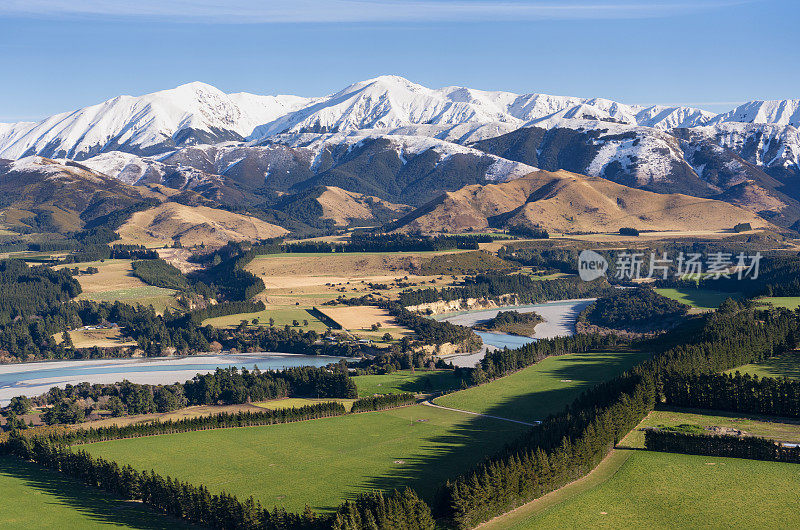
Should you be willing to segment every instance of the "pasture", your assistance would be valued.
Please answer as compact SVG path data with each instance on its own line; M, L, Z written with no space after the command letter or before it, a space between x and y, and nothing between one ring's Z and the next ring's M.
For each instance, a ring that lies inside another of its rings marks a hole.
M485 384L449 394L435 399L437 405L524 421L540 420L551 414L560 412L585 390L626 370L646 359L650 354L639 352L623 351L619 352L600 352L578 353L548 358L517 372Z
M609 528L796 528L800 525L800 514L797 510L797 492L800 487L800 475L795 464L641 451L617 451L629 454L616 472L605 472L596 485L587 489L560 490L556 492L556 504L535 501L486 525L486 529Z
M663 296L672 299L700 310L710 310L718 308L726 298L731 298L737 299L741 296L736 293L729 293L704 289L676 288L659 288L654 290Z
M800 351L795 350L778 355L760 362L741 366L726 372L731 373L739 372L745 374L756 375L760 377L769 377L778 378L787 377L796 379L800 379Z
M279 399L253 403L253 405L260 408L271 409L300 408L301 407L320 403L333 402L338 402L342 403L347 411L350 410L355 399L335 398L322 398L318 399L314 398L285 398L283 399Z
M80 446L91 454L192 482L205 484L212 492L226 491L243 498L252 494L266 506L278 505L300 512L306 505L324 511L357 494L377 489L387 490L410 484L430 501L436 487L449 477L470 467L482 459L483 455L495 452L526 429L523 425L418 405L396 409L269 426L211 430L110 441Z
M81 274L76 277L81 285L82 293L78 296L78 300L91 300L99 302L111 302L118 301L131 304L152 305L157 312L161 313L168 307L176 307L175 290L148 285L132 274L131 260L125 259L109 259L100 261L63 265L55 268L78 267L83 271L88 267L95 267L100 271L95 274Z
M79 329L70 331L69 334L75 348L106 347L117 347L138 346L138 342L131 340L125 340L119 328L111 329ZM54 338L59 344L62 339L61 334L55 334Z
M269 308L264 311L252 313L241 313L223 316L207 319L201 324L206 325L211 325L218 328L232 328L238 326L242 320L247 320L248 325L252 325L252 319L258 319L257 326L269 326L270 318L274 319L274 327L292 326L296 320L300 325L294 327L305 331L312 330L319 332L324 332L328 329L326 325L311 313L305 309L296 307L281 307L279 308ZM304 325L304 321L308 322L307 326Z
M410 392L415 393L426 393L441 390L454 390L460 388L460 380L456 378L453 372L448 370L426 371L418 371L402 370L383 375L367 375L357 376L353 378L357 386L359 397L368 397L377 394L390 394Z
M759 298L758 302L766 305L770 305L777 308L785 308L793 310L800 307L800 297L794 296L790 296L786 297L767 297Z
M0 513L0 527L34 529L66 528L87 529L114 527L147 529L188 527L180 521L152 512L139 503L119 500L57 473L49 471L35 464L21 461L11 457L1 456L0 461L0 490L2 494Z
M682 425L694 425L705 428L714 426L739 430L754 436L762 437L780 441L800 443L800 421L787 419L764 417L742 413L718 411L704 411L688 409L671 409L667 410L654 410L632 431L620 442L619 447L644 448L644 433L641 429L648 427L666 427Z

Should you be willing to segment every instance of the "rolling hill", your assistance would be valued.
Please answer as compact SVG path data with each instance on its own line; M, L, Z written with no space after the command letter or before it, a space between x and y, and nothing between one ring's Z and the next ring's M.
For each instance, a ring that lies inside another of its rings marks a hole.
M29 157L18 161L0 160L0 221L7 227L20 231L29 231L63 233L79 231L89 223L96 222L101 223L108 216L146 202L153 194L144 195L141 191L118 180L90 170L76 163L63 164L41 157Z
M491 227L505 228L516 225L538 226L551 231L570 233L616 231L623 227L632 227L641 230L700 230L731 229L736 223L749 222L756 228L770 225L753 212L719 201L678 194L659 194L625 186L597 177L589 177L561 170L556 172L536 171L524 177L506 183L468 186L455 192L447 193L400 219L388 228L405 231L418 230L425 232L453 232Z
M328 226L343 227L355 224L360 225L379 225L392 220L411 210L410 206L394 204L372 196L352 192L333 186L319 186L303 192L287 196L276 204L275 208L300 221L312 226Z
M134 213L128 221L119 228L120 243L154 246L171 245L177 241L184 246L194 246L219 247L230 241L267 239L282 236L289 232L285 229L255 218L205 206L189 206L173 202L166 202L156 207Z

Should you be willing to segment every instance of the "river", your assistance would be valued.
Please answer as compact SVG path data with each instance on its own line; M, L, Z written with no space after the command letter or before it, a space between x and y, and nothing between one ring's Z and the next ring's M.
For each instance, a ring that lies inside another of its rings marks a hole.
M485 356L487 351L507 347L511 349L519 347L541 338L551 338L559 336L569 336L574 334L577 317L584 308L594 301L594 299L575 299L548 302L543 304L512 306L487 310L477 310L437 316L436 319L470 327L493 318L501 311L515 310L521 313L536 311L544 320L535 327L535 338L492 332L476 332L484 341L484 346L479 352L468 354L451 356L447 357L447 361L452 361L454 365L464 367L472 367Z
M272 353L253 353L249 354L222 354L173 357L49 361L0 365L0 405L6 405L12 397L20 395L35 396L45 393L53 386L63 387L69 384L75 385L82 382L97 383L111 383L125 380L142 384L168 384L187 381L199 373L209 373L217 369L235 366L251 369L256 366L263 370L305 366L321 366L340 361L341 357Z

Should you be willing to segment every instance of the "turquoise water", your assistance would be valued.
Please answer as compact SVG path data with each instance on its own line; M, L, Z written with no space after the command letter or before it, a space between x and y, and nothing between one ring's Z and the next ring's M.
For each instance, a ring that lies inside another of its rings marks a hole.
M507 346L510 349L518 348L527 344L534 342L536 338L525 337L503 333L485 332L476 332L476 334L482 338L484 344L502 349Z

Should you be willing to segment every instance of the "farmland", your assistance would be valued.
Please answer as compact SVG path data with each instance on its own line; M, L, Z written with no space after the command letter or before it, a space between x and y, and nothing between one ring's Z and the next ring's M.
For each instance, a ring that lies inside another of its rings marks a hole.
M744 374L756 375L760 377L786 377L800 379L800 351L795 350L779 355L767 359L758 363L744 365L728 371L728 373L734 373L737 371Z
M212 430L111 441L82 446L92 454L196 483L203 483L212 491L226 491L244 498L252 494L266 506L278 505L301 512L306 504L316 509L329 509L358 493L378 489L391 489L406 484L413 486L429 500L436 487L447 478L476 463L486 454L494 452L525 429L522 425L417 405L398 409L271 426Z
M460 388L460 380L450 371L417 371L404 370L382 375L365 375L353 377L358 389L359 397L366 397L378 394L402 393L407 392L422 393L437 390L452 390Z
M765 305L770 305L774 307L781 307L794 310L800 307L800 297L792 296L786 297L767 297L759 298L757 301Z
M293 307L285 307L283 308L270 309L254 313L241 313L212 318L205 320L202 325L210 325L220 328L228 328L238 326L242 320L246 320L250 326L253 319L257 319L260 326L265 326L269 324L270 319L274 319L274 324L276 327L293 326L295 321L300 324L297 328L305 330L313 330L319 332L323 332L328 328L325 324L307 310ZM304 321L308 321L308 326L303 325Z
M644 434L641 429L647 427L666 427L682 425L694 425L704 428L714 426L739 430L754 436L789 442L800 443L800 421L785 419L753 416L744 414L719 411L703 411L670 409L652 411L640 424L637 428L629 433L620 443L621 447L644 448Z
M800 485L800 475L795 464L641 451L623 451L630 454L618 470L601 477L601 483L587 490L559 491L555 504L533 503L488 524L485 528L519 530L537 528L706 528L710 527L789 528L800 526L800 516L796 509L796 493Z
M150 511L139 503L128 502L111 497L54 472L46 470L37 465L6 457L0 457L0 489L3 495L0 526L7 528L75 528L88 529L109 527L124 528L163 528L167 525L172 528L185 528L181 522Z
M111 329L83 329L73 330L69 332L70 337L75 348L104 347L138 346L136 342L131 340L125 340L119 328L113 328ZM59 343L62 339L61 334L56 334L54 338Z
M82 289L79 300L91 300L101 302L109 302L118 301L133 304L152 305L157 312L163 312L166 307L175 307L176 303L174 290L149 285L132 275L131 260L123 259L110 259L99 261L82 263L75 265L66 265L66 267L78 266L82 271L91 266L97 268L99 272L92 274L82 274L77 277Z
M668 288L660 288L655 290L661 295L691 306L696 309L705 310L716 309L726 298L737 298L740 296L735 293L729 293L710 290L706 289Z
M587 389L624 371L645 359L649 355L639 352L591 352L551 357L515 373L482 385L443 396L434 400L437 405L525 421L540 420L551 414L559 412Z

